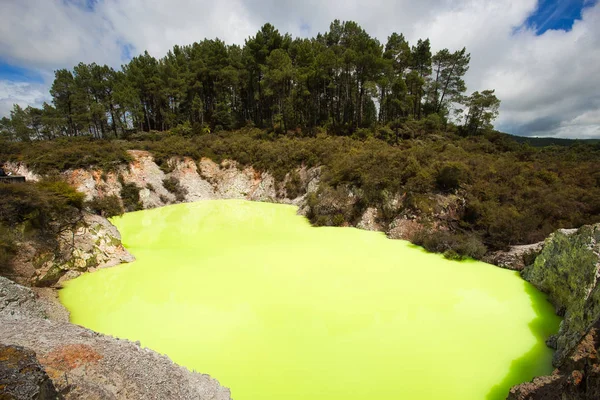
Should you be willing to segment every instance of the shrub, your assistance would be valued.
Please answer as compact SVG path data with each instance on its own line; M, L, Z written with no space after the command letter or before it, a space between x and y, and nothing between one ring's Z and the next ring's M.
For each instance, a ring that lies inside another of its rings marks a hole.
M439 190L446 191L452 191L456 190L460 188L461 184L467 180L468 174L463 165L458 163L451 163L441 168L437 174L436 179L436 183Z
M393 143L395 140L395 134L393 130L388 126L383 126L376 130L377 131L375 135L376 138L380 140L384 141L388 143Z
M288 180L286 182L285 187L288 198L293 199L297 198L305 193L305 188L303 187L301 178L299 174L296 170L292 170L294 171L290 172Z
M441 117L437 114L431 114L427 116L423 122L424 128L429 132L435 132L440 130L442 126L443 122Z
M480 259L487 253L487 248L477 236L447 231L434 231L427 229L422 229L413 238L414 243L423 247L430 252L443 253L446 258L456 260L460 260L466 258Z
M406 185L406 189L410 192L422 193L426 193L431 191L434 185L433 184L434 180L429 170L429 169L421 168L423 169L418 170L415 176L408 178Z
M13 237L13 232L7 227L0 223L0 273L5 272L9 269L12 260L17 251L17 247Z
M333 226L340 226L344 225L345 221L344 215L342 214L336 214L331 218L331 222Z
M53 204L62 208L63 206L71 206L81 210L84 204L85 195L75 190L74 188L64 181L51 178L40 181L37 185L42 191L55 196L57 201Z
M371 130L366 128L359 128L353 133L352 138L354 139L361 140L365 140L372 136L373 136L373 134Z
M124 210L118 197L114 195L106 196L101 198L97 197L92 200L87 202L88 208L94 213L102 216L106 218L122 215Z
M308 216L309 220L314 224L318 226L340 226L355 219L359 210L355 199L349 196L348 188L343 187L333 188L327 185L321 184L317 193L310 193L307 198Z
M58 238L59 234L77 226L82 220L83 195L64 182L56 180L46 180L38 183L6 184L0 184L0 247L0 267L8 265L16 251L15 240L29 239L37 241L44 247L52 250L58 248Z
M177 202L181 202L185 201L185 197L188 193L186 189L182 187L180 183L177 179L173 177L163 179L163 187L170 192L175 195Z
M171 130L172 133L178 135L184 136L188 136L192 134L193 130L191 125L189 121L186 121L185 123L177 125L176 127Z
M426 194L414 193L408 192L404 198L403 202L403 206L416 212L422 215L427 215L433 213L436 202Z
M53 172L60 172L70 169L96 167L105 170L111 170L122 164L131 161L131 157L125 152L125 147L121 141L95 140L89 137L80 137L70 138L66 137L51 141L44 141L36 142L34 146L30 143L12 143L7 147L0 146L0 159L7 160L25 160L30 167L37 173L45 174Z
M125 183L122 177L120 175L119 180L122 186L120 193L120 196L122 200L124 209L127 212L142 210L143 206L140 200L139 191L140 193L140 188L133 183Z

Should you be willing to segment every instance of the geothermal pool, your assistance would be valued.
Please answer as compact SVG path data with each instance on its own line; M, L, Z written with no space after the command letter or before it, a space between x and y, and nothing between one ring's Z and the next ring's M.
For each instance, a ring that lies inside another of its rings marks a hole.
M552 372L551 351L543 344L546 337L557 331L559 322L546 298L513 272L476 261L452 262L405 242L389 240L382 234L349 228L314 228L290 206L232 200L221 200L178 205L127 214L112 221L122 233L123 243L138 261L88 274L69 282L59 297L71 313L71 321L100 332L135 341L166 355L184 367L209 374L231 389L235 400L474 399L504 399L512 385Z

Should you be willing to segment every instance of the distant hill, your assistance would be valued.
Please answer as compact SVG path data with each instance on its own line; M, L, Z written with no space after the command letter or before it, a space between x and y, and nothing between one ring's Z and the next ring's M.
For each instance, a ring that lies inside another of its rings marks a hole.
M554 138L549 137L545 138L531 137L525 137L506 134L508 136L519 143L528 143L533 147L561 146L565 146L567 147L578 144L592 144L590 145L600 144L600 139L576 139Z

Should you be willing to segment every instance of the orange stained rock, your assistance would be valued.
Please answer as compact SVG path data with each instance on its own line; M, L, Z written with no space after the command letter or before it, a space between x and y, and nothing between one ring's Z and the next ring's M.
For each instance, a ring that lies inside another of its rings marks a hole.
M70 371L80 366L97 362L104 357L94 350L91 346L83 344L69 344L71 345L60 346L40 358L40 362L45 366L64 372Z

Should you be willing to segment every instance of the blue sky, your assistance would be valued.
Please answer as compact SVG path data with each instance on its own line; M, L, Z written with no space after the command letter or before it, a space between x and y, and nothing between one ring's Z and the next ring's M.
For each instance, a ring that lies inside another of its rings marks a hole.
M570 31L575 20L580 20L582 16L582 9L593 6L596 1L576 0L539 0L537 10L525 21L525 25L535 30L536 34L540 35L544 33L548 30L561 30Z
M4 62L0 58L0 80L27 82L43 83L44 79L38 72L22 67L8 64Z
M471 67L466 77L469 92L494 88L502 103L500 117L495 125L511 133L536 136L600 137L600 6L597 0L419 0L317 0L186 0L154 1L140 0L0 0L0 15L4 16L0 29L0 117L7 114L13 103L38 105L49 100L48 89L52 82L53 71L60 68L71 68L79 62L105 64L118 68L133 56L147 50L156 57L161 57L175 44L183 45L209 37L218 37L229 43L243 44L245 38L252 35L266 22L271 22L281 31L304 37L326 31L332 19L355 20L383 43L392 32L404 33L412 44L419 38L430 37L434 50L467 48L471 53Z

